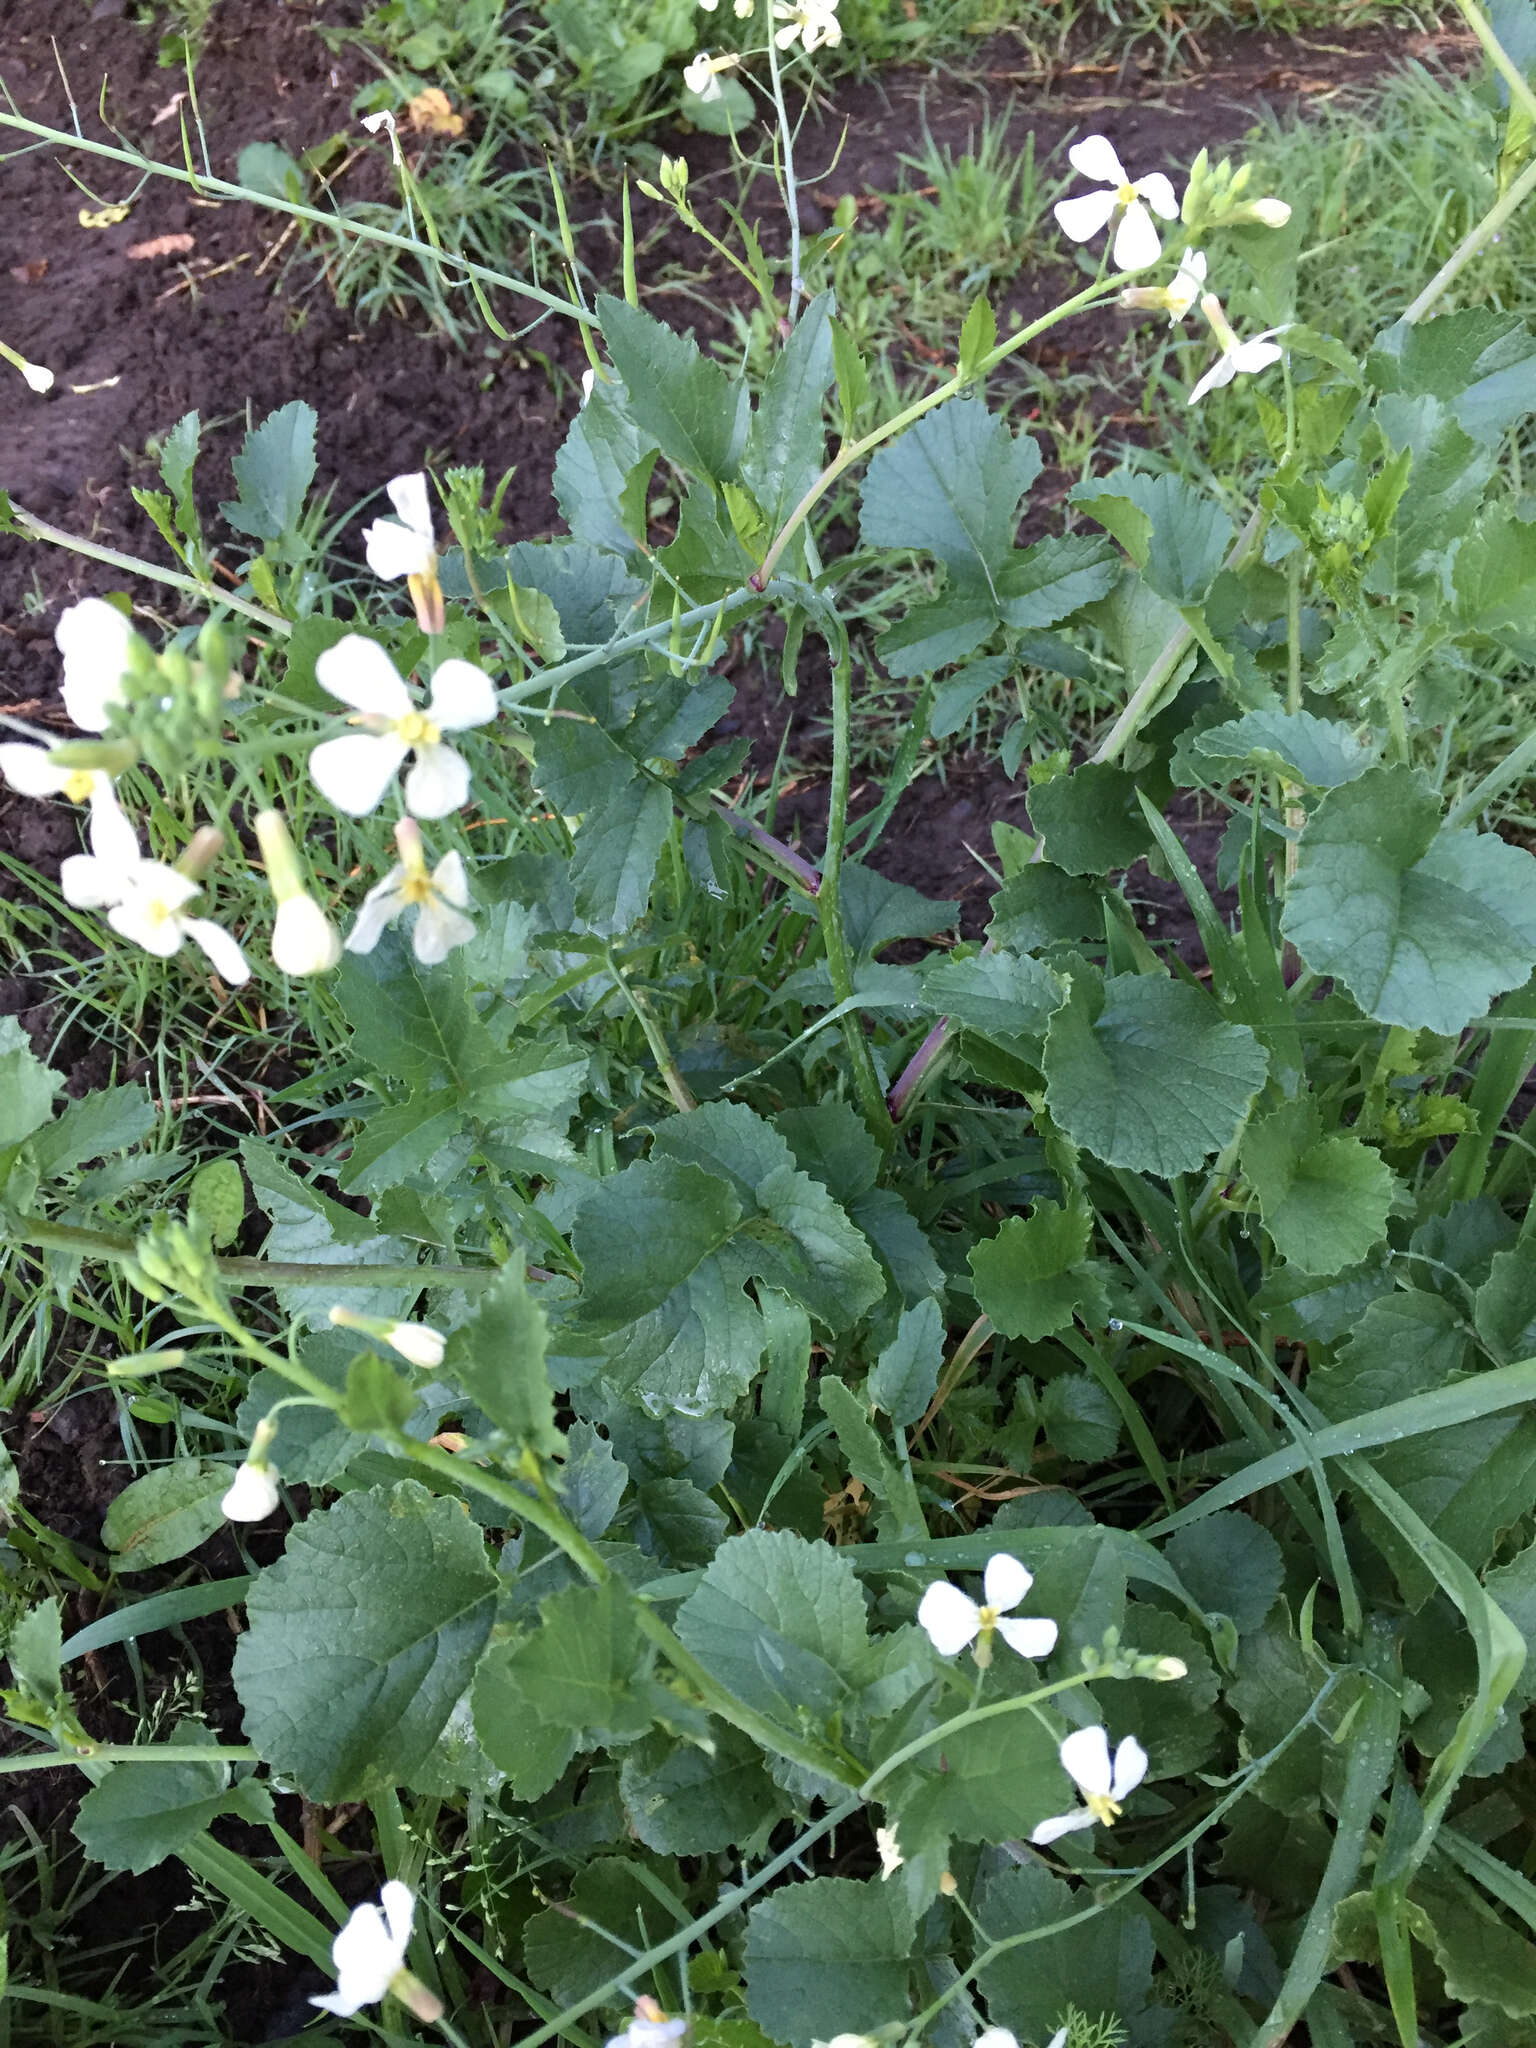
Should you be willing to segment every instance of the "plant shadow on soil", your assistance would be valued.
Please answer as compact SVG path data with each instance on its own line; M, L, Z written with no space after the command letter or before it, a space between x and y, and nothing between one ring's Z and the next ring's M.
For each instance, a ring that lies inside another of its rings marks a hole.
M516 466L507 512L515 538L560 532L550 479L585 361L573 326L552 317L494 360L392 319L363 326L318 284L267 260L282 224L249 205L207 203L186 186L151 178L119 226L84 228L81 209L131 192L130 172L81 157L71 164L97 198L70 183L54 148L37 147L4 163L0 334L58 377L46 401L7 384L0 486L35 514L105 546L158 555L160 547L129 489L155 481L145 445L193 407L211 424L200 482L205 506L230 493L230 459L247 422L296 397L317 407L319 484L333 486L332 512L352 507L347 543L359 559L358 512L388 477L426 462L480 462L491 479ZM1105 126L1138 169L1181 169L1200 145L1240 137L1262 103L1283 108L1377 83L1389 62L1412 54L1456 61L1464 46L1386 30L1309 45L1258 35L1211 39L1195 74L1173 81L1066 64L1053 76L1022 72L1006 39L984 45L964 80L903 75L837 89L801 141L807 172L830 169L818 211L843 192L889 191L920 128L958 153L999 95L1017 95L1013 133L1033 131L1042 164L1076 132ZM214 170L228 174L245 143L274 139L295 155L349 125L349 99L368 74L354 50L333 59L312 29L320 9L304 0L221 0L196 79ZM113 123L162 159L177 154L176 74L156 68L154 36L127 24L112 1L60 28L57 0L11 0L1 73L23 116L68 126L69 110L50 39L77 91L84 133L112 139L91 110L106 74ZM992 821L1027 824L1023 789L991 758L956 753L907 791L870 864L934 897L960 899L968 932L983 918ZM112 1396L89 1390L11 1418L10 1435L29 1512L90 1552L107 1505L124 1482ZM52 631L63 605L123 583L122 576L76 555L0 537L0 706L64 732ZM739 693L723 728L752 738L752 771L766 779L782 748L799 771L777 822L818 852L825 823L825 681L809 658L794 699L734 645L724 667ZM290 1962L234 1965L221 1982L228 2041L285 2039L320 1975ZM90 1908L104 1944L151 1924L171 1949L192 1888L174 1859L141 1877L108 1881ZM0 792L0 846L48 874L77 843L74 815ZM131 1735L135 1678L120 1649L89 1661L83 1718L102 1737ZM227 1681L230 1627L216 1616L186 1632L206 1675L209 1719L235 1737L239 1718ZM40 1834L60 1833L83 1787L72 1771L29 1778L16 1803ZM46 1053L57 1023L41 985L17 974L0 980L0 1012L18 1014ZM1137 869L1131 891L1159 921L1153 931L1190 951L1188 919L1174 887ZM175 1633L145 1639L140 1672L149 1702L176 1684L187 1655ZM1072 368L1122 329L1103 315L1037 351L1040 366ZM661 287L649 303L709 343L730 333L729 320ZM997 310L1029 317L1058 296L1068 272L1018 277ZM732 185L726 144L696 135L682 140L698 186ZM360 162L344 196L387 197L387 157L381 149ZM83 1042L65 1049L71 1094L97 1083L103 1050ZM1202 874L1211 876L1220 826L1190 815L1183 829ZM188 1560L216 1576L243 1568L227 1530ZM1031 502L1030 524L1059 506L1072 479L1048 468ZM133 257L134 247L170 234L195 238L182 257ZM168 625L178 621L161 586L134 584L135 601ZM595 268L611 277L616 253L605 228L585 240ZM669 228L660 249L696 265L697 247ZM67 1602L66 1631L93 1618L88 1595ZM727 276L717 300L745 306L745 290ZM256 1534L257 1562L276 1554L281 1536ZM61 1319L54 1350L65 1359L76 1350ZM144 1574L132 1590L150 1592L175 1574ZM773 250L772 194L758 191ZM637 199L640 232L658 224Z

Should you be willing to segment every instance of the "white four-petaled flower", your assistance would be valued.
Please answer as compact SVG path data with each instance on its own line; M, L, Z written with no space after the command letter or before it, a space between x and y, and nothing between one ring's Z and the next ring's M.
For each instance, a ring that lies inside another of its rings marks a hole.
M1085 1803L1068 1813L1042 1820L1031 1833L1031 1842L1044 1846L1069 1832L1087 1828L1099 1822L1110 1826L1119 1817L1124 1799L1143 1781L1150 1763L1146 1751L1133 1735L1122 1739L1111 1758L1106 1729L1100 1726L1073 1731L1059 1746L1060 1763L1081 1791Z
M1060 202L1053 209L1062 231L1076 242L1087 242L1119 214L1112 250L1113 263L1122 271L1134 271L1153 265L1161 255L1161 241L1150 214L1155 211L1164 220L1176 220L1179 211L1172 184L1163 173L1153 173L1131 181L1110 141L1104 135L1090 135L1067 152L1073 168L1105 189Z
M462 756L441 735L486 724L497 715L495 688L481 669L457 657L442 661L433 675L428 705L418 709L386 651L375 642L353 633L319 655L315 674L322 687L355 710L351 722L365 730L320 743L309 755L310 770L320 791L342 811L357 817L374 810L401 763L412 753L416 759L404 782L406 807L417 817L437 819L460 807L469 796L470 771Z
M799 39L808 54L823 46L834 47L841 43L843 31L837 16L838 0L773 0L772 16L783 25L774 31L774 42L780 50L786 49Z
M75 725L89 732L105 731L112 707L121 702L121 689L135 635L123 613L103 599L91 597L67 608L60 617L54 639L64 659L62 694L66 711Z
M93 799L90 855L71 856L61 863L60 884L66 901L79 908L106 908L110 925L122 936L160 958L173 957L188 938L199 947L229 986L240 986L251 972L237 941L213 920L186 916L185 907L198 892L201 884L176 869L142 857L133 829L110 795Z
M418 829L409 818L396 825L396 841L402 859L366 896L345 945L348 952L371 953L385 928L412 906L418 908L412 941L416 959L425 966L439 964L453 949L475 937L475 925L465 913L470 900L463 860L458 851L449 852L429 875Z
M1213 389L1227 385L1239 374L1251 374L1264 370L1282 357L1283 350L1272 337L1284 332L1284 328L1273 328L1242 342L1234 332L1217 297L1208 293L1200 298L1201 309L1222 352L1190 391L1187 403L1193 405Z
M311 1998L309 2003L343 2017L353 2017L363 2006L381 2001L402 1969L410 1940L414 1911L414 1898L405 1884L393 1879L382 1886L380 1907L368 1902L357 1907L332 1942L332 1961L338 1979L336 1992Z
M991 1660L991 1637L995 1631L1021 1656L1037 1661L1051 1654L1059 1632L1055 1620L1034 1618L1009 1619L1005 1617L1026 1597L1033 1583L1032 1575L1018 1560L1006 1554L996 1554L986 1563L983 1582L984 1604L979 1605L945 1579L929 1585L918 1607L917 1620L940 1655L953 1656L974 1642L977 1663L984 1666Z

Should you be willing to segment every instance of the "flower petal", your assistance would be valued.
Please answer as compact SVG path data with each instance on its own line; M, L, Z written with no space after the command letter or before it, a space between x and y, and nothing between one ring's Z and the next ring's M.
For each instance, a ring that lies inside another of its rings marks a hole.
M1280 359L1283 353L1283 349L1263 336L1240 343L1231 356L1234 371L1243 374L1253 374L1262 371Z
M382 1999L400 1965L391 1934L378 1907L369 1902L354 1909L348 1921L332 1941L332 1961L338 1977L338 1995L356 2001L353 2008Z
M1043 1846L1068 1833L1090 1827L1095 1824L1094 1815L1086 1808L1076 1808L1072 1812L1044 1820L1035 1827L1030 1836L1031 1843Z
M66 902L79 908L101 908L119 901L128 885L129 874L119 863L89 855L74 855L63 859L60 870L60 885Z
M1054 209L1055 217L1060 228L1073 242L1086 242L1104 228L1115 211L1116 201L1114 191L1102 190L1057 203Z
M987 1606L1005 1611L1015 1607L1024 1599L1033 1583L1033 1576L1017 1559L1005 1553L994 1554L987 1564L984 1573L984 1596Z
M924 1593L917 1612L917 1620L940 1656L955 1656L975 1639L980 1629L980 1614L977 1605L966 1595L947 1581L941 1580L930 1585Z
M376 576L389 581L424 573L433 559L434 551L431 541L393 519L379 519L365 528L363 534L366 564Z
M1106 136L1094 133L1072 146L1068 152L1069 162L1080 174L1098 183L1117 187L1127 183L1126 174L1116 151Z
M1020 2048L1016 2038L1009 2030L1000 2027L989 2027L976 2037L973 2048Z
M365 896L351 931L344 943L344 951L361 954L372 952L384 930L405 910L407 900L400 886L405 871L397 866Z
M365 816L376 808L410 748L393 734L374 735L361 733L344 735L317 745L309 755L309 773L328 801L350 816Z
M1137 271L1148 267L1157 262L1162 252L1161 240L1146 207L1137 200L1126 209L1116 230L1112 253L1115 266L1123 271Z
M270 946L273 964L286 974L302 977L329 971L339 963L341 949L340 935L319 904L309 895L301 893L278 904L274 918Z
M156 899L149 891L135 891L107 909L108 922L120 935L158 958L170 958L179 950L183 936L182 921L174 916L158 917L150 915Z
M1048 1618L1025 1618L1017 1619L1001 1618L997 1624L998 1632L1013 1650L1022 1657L1037 1662L1046 1659L1055 1648L1058 1635L1058 1623Z
M119 806L109 780L103 776L92 790L89 835L92 852L97 858L117 866L125 876L136 868L142 859L135 828Z
M471 899L462 855L455 849L444 856L433 872L432 879L433 892L455 907L466 910L469 906Z
M425 473L418 471L397 476L388 483L387 492L398 519L407 527L431 544L433 539L433 520Z
M413 708L410 694L386 651L378 643L356 634L350 634L318 656L315 665L316 678L325 690L356 710L395 719L401 718Z
M422 905L413 932L413 949L418 962L424 965L439 965L456 947L470 942L476 935L476 927L472 919L434 896Z
M1235 355L1223 353L1212 364L1191 390L1186 401L1189 405L1196 404L1213 389L1220 388L1231 383L1236 373Z
M470 771L462 756L453 748L442 742L419 748L405 782L405 799L407 808L413 816L430 820L445 817L467 802L470 791Z
M1161 173L1151 173L1135 181L1133 188L1162 219L1171 220L1177 218L1179 210L1173 187L1167 176Z
M432 677L427 714L442 730L457 731L488 723L496 717L499 708L494 686L484 671L468 661L450 657L441 663Z
M409 1888L399 1880L389 1880L382 1888L380 1897L384 1916L399 1962L403 1963L412 1931L415 1900ZM390 485L391 496L394 497L395 485ZM425 481L418 477L417 482ZM395 499L398 509L399 500Z
M221 926L210 919L188 919L183 921L183 931L204 953L223 980L230 986L239 986L249 979L251 970L237 941Z
M1112 1777L1107 1732L1101 1725L1073 1731L1060 1743L1059 1754L1062 1767L1085 1794L1092 1796L1108 1796L1111 1789Z
M1118 1745L1114 1757L1111 1790L1112 1797L1118 1802L1138 1787L1146 1776L1149 1764L1148 1754L1135 1736L1127 1736Z
M54 766L48 759L48 750L41 746L20 742L0 744L0 771L11 788L28 797L45 797L59 793L70 779L71 771Z
M110 707L121 700L121 680L127 668L134 630L118 608L99 598L88 598L64 610L55 632L55 642L64 658L62 696L69 716L82 730L103 731L108 724Z

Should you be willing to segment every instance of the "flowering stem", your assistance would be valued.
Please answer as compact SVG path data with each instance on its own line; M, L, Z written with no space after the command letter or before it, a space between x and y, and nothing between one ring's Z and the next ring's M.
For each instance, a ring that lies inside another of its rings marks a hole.
M840 884L851 776L851 656L845 634L834 656L832 682L832 729L833 751L826 846L816 904L835 1004L841 1007L855 998L852 960L842 919ZM883 1143L888 1143L895 1132L860 1014L855 1010L843 1014L840 1025L867 1127Z
M499 1266L312 1264L272 1261L251 1257L216 1257L211 1261L221 1281L237 1287L303 1285L341 1289L395 1284L472 1289L492 1283L501 1271ZM69 1252L85 1258L131 1259L136 1251L133 1237L60 1223L23 1213L11 1217L3 1235L24 1246Z
M91 1744L0 1758L0 1776L73 1764L81 1767L120 1763L164 1763L186 1765L189 1753L185 1746L169 1743L134 1745ZM253 1747L241 1745L198 1747L195 1761L257 1762L260 1758Z
M30 121L15 113L0 113L0 126L69 148L123 164L138 172L166 177L191 187L200 194L250 203L283 213L331 233L394 248L419 258L423 252L420 240L350 220L341 215L149 158L140 152L96 141L77 133ZM586 325L596 325L594 313L576 303L547 292L543 288L448 251L433 250L437 263L457 270L472 282L491 284Z
M610 945L606 953L608 968L641 1027L674 1106L683 1114L696 1109L698 1105L682 1076L660 1029L643 998L631 988Z
M779 53L769 13L767 50L771 86L783 156L782 190L788 218L790 241L790 276L788 298L788 321L792 327L797 318L804 289L801 273L801 230L799 216L798 191L793 152L793 137L783 94Z
M232 593L220 590L203 581L84 539L49 524L13 502L10 509L16 527L30 538L47 541L83 556L166 585L198 597L212 607L224 607L247 616L272 631L287 636L292 630L291 622Z
M1092 764L1112 763L1158 706L1165 691L1196 637L1190 625L1182 624L1172 634L1130 696L1106 738L1089 758ZM1261 507L1256 507L1223 564L1223 569L1236 571L1245 565L1259 549L1267 526L1267 515Z
M845 444L806 492L774 539L751 583L753 590L761 591L772 575L788 543L822 497L848 468L931 410L956 395L1053 326L1118 290L1118 281L1098 280L998 345L967 370L957 372L941 386L910 405L857 441Z
M929 1032L892 1087L887 1098L887 1104L892 1120L900 1120L919 1085L935 1065L946 1048L949 1036L949 1020L943 1017Z
M1483 249L1536 187L1536 159L1533 159L1506 192L1469 232L1425 288L1401 315L1404 324L1416 325L1435 304L1469 261Z

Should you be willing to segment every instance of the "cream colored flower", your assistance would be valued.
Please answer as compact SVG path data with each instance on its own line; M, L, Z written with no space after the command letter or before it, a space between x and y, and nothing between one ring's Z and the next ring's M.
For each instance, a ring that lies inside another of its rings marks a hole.
M424 472L416 472L393 478L386 487L397 518L377 520L364 530L366 561L375 574L387 580L426 573L436 560L433 525Z
M402 861L366 895L344 947L351 953L371 953L383 931L409 908L418 910L412 939L415 956L422 965L438 965L451 951L475 937L475 925L465 913L470 900L462 855L453 850L428 875L419 830L409 818L398 823L395 836Z
M1091 239L1119 215L1112 250L1114 265L1122 271L1135 271L1153 265L1161 256L1161 241L1150 212L1168 221L1178 218L1178 207L1172 185L1165 175L1156 172L1131 181L1112 145L1104 135L1091 135L1068 151L1071 166L1106 189L1057 203L1054 209L1056 220L1070 239L1081 243Z
M494 687L481 669L457 657L441 662L433 675L429 703L419 710L383 647L354 633L319 655L315 675L323 688L355 709L351 722L364 730L318 744L308 757L311 774L325 797L348 815L363 816L376 808L401 763L413 753L416 760L405 780L405 802L413 816L436 819L462 806L471 791L469 765L441 736L491 722L498 710Z
M1280 359L1284 351L1272 338L1286 331L1282 328L1268 330L1246 341L1240 340L1227 320L1218 298L1207 292L1200 299L1201 310L1212 330L1221 352L1190 392L1187 403L1191 405L1199 402L1209 391L1230 384L1237 375L1258 373Z
M1207 259L1204 252L1186 247L1177 273L1169 285L1162 287L1126 287L1120 294L1118 303L1123 309L1167 311L1170 326L1182 323L1201 295L1207 274Z
M875 1840L882 1867L882 1880L887 1879L902 1866L905 1860L900 1850L896 1828L876 1827Z
M1044 1820L1032 1831L1031 1842L1044 1846L1066 1833L1100 1824L1111 1825L1120 1815L1124 1799L1143 1781L1150 1763L1146 1751L1133 1735L1122 1739L1111 1758L1106 1730L1099 1726L1075 1731L1063 1740L1058 1750L1062 1767L1078 1786L1086 1803L1066 1814Z
M336 1992L311 1998L309 2003L344 2018L353 2016L366 2005L379 2002L394 1986L396 1977L403 1971L414 1917L414 1897L405 1885L393 1879L382 1887L380 1907L368 1902L355 1908L348 1921L332 1941L332 1961L338 1980Z
M446 1336L431 1326L416 1322L395 1322L384 1332L383 1340L409 1363L421 1369L435 1369L442 1364L446 1346Z
M1058 1625L1051 1619L1005 1619L1006 1615L1027 1596L1034 1579L1022 1564L1008 1554L996 1554L986 1564L983 1585L985 1604L980 1606L945 1579L929 1585L918 1608L917 1621L941 1656L953 1656L975 1642L975 1662L984 1668L991 1661L993 1632L1000 1634L1019 1655L1037 1661L1047 1657L1056 1645Z
M841 43L843 31L837 16L838 0L773 0L772 17L784 25L774 31L774 42L780 50L786 49L798 39L808 54L823 46L835 47Z
M718 76L739 66L741 60L739 55L729 53L714 58L706 51L700 51L685 68L683 76L685 87L706 103L721 100L723 91Z

